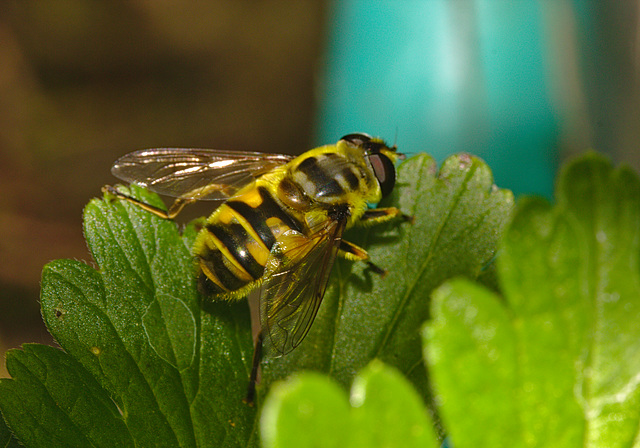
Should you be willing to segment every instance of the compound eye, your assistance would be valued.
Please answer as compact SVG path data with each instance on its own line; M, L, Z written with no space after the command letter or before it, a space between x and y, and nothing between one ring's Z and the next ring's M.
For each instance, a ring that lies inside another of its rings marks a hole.
M376 154L371 154L369 158L374 171L374 173L380 185L382 196L387 196L393 189L395 185L395 167L392 161L386 156L380 153L374 153Z
M369 143L371 139L369 135L362 133L352 133L354 134L349 134L342 137L341 139L349 143L354 146L363 146Z

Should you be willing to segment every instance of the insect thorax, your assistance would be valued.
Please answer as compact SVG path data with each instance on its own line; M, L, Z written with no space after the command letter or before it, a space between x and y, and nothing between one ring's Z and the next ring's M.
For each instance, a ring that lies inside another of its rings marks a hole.
M279 198L287 205L302 211L313 207L330 208L341 205L348 205L350 209L360 208L367 202L377 202L380 198L380 190L375 176L362 151L335 152L332 146L319 148L303 155L290 164L287 173L279 184L278 191Z

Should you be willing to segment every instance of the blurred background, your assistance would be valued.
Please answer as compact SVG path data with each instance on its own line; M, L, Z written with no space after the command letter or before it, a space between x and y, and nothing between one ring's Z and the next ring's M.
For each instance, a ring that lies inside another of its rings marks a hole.
M115 158L136 149L155 147L207 147L297 154L355 131L381 136L407 153L430 152L440 161L450 154L463 151L482 156L492 167L498 186L512 189L518 194L536 194L552 198L554 174L563 159L591 148L608 154L614 160L640 169L640 2L611 0L405 0L401 1L333 0L172 1L128 0L4 0L0 8L0 353L24 342L52 342L39 317L39 277L44 263L61 257L92 261L82 237L82 208L91 198L100 196L100 186L114 182L109 169Z

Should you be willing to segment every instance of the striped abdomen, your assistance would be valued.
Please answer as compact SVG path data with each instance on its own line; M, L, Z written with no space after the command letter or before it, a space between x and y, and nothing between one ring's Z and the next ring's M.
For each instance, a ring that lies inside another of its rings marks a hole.
M349 202L353 195L362 196L361 190L369 187L370 176L363 175L359 166L334 153L319 153L312 155L303 155L287 166L287 171L276 179L260 179L251 187L225 202L212 214L196 240L194 251L202 271L201 284L209 294L227 298L239 298L248 293L262 276L269 254L279 235L291 229L306 235L311 232L304 219L308 212L321 211L326 220L332 208Z
M228 299L241 294L233 294L262 277L268 256L279 234L290 229L302 231L299 221L285 212L279 203L265 187L259 185L222 204L210 217L196 240L194 251L205 278L200 279L208 293L216 295L230 294Z

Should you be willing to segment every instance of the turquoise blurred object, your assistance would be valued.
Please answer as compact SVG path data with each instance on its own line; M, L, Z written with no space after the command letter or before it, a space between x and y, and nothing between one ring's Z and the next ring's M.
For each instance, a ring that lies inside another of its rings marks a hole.
M428 152L440 162L450 154L468 152L483 158L492 168L497 186L511 189L516 193L530 193L551 197L558 161L559 119L551 104L548 70L543 38L544 20L539 2L517 2L500 0L468 1L435 0L371 1L346 0L331 2L326 59L322 75L317 124L317 142L334 141L345 133L364 132L384 138L405 153Z

